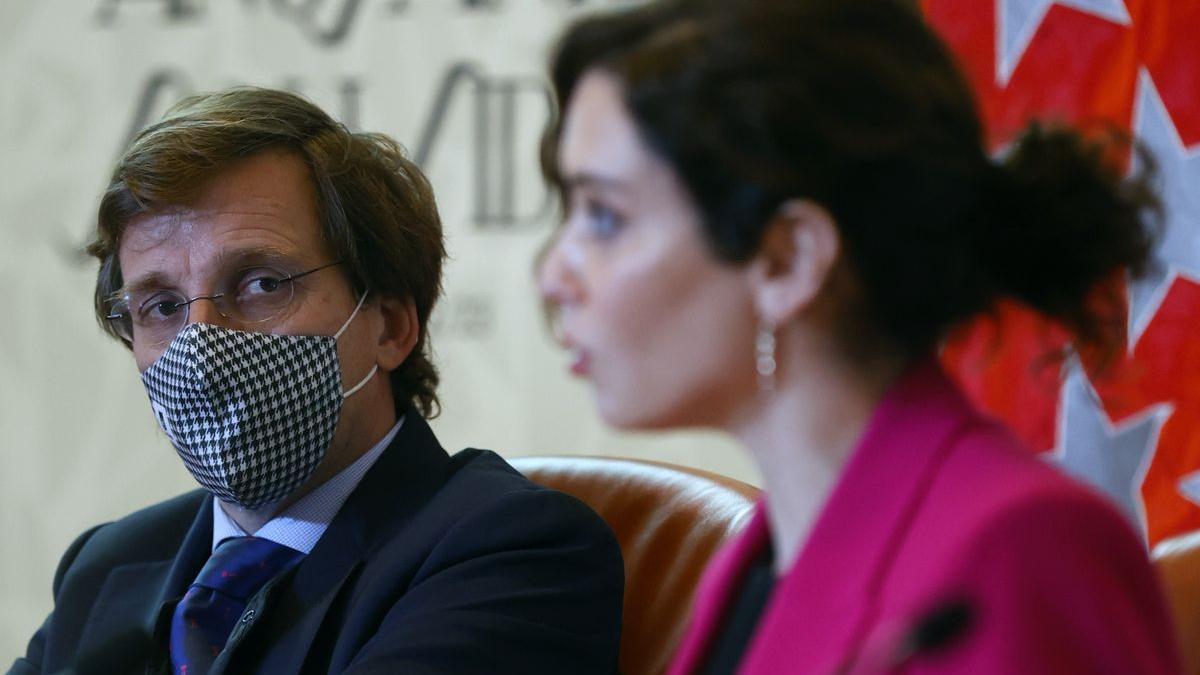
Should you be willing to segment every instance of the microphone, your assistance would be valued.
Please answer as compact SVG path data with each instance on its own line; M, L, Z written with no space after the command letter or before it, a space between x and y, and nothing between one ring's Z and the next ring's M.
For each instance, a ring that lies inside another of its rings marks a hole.
M970 629L974 619L974 607L965 600L959 599L942 603L922 615L899 631L888 631L877 637L869 638L846 657L833 672L834 675L862 675L884 673L906 665L917 657L938 652L958 642Z

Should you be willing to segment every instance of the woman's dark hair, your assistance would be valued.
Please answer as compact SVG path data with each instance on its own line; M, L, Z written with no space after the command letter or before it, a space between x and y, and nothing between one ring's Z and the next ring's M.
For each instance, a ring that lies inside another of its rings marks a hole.
M949 52L911 2L893 0L666 0L634 9L586 18L567 30L551 60L550 74L560 111L585 72L598 68L621 80L626 104L645 142L673 166L703 214L705 237L720 260L744 263L757 253L765 229L784 200L803 197L823 205L836 220L849 264L863 291L862 317L909 354L928 352L957 322L992 307L999 296L1013 297L1066 324L1083 344L1111 347L1124 324L1123 301L1097 303L1096 288L1122 269L1139 275L1147 264L1153 238L1141 217L1155 202L1145 181L1122 181L1112 147L1060 127L1030 126L997 163L989 157L972 92ZM549 180L562 189L555 161L562 120L556 117L545 132L542 161Z

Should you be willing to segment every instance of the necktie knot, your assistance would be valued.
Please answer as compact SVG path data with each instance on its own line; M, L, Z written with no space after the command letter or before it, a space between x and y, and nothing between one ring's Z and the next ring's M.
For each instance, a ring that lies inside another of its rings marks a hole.
M220 543L197 576L193 585L215 590L233 598L244 600L248 598L270 579L304 555L300 552L266 539L250 536L227 538Z
M248 599L268 581L299 561L304 554L288 547L258 537L234 537L221 541L173 613L170 641L171 660L175 674L201 675L207 671L227 641L234 625L246 607Z

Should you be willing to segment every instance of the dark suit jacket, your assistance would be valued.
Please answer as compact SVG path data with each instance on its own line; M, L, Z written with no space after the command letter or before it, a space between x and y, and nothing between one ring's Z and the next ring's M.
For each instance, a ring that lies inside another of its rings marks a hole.
M254 618L239 622L212 672L245 673L612 673L616 671L623 588L623 567L618 545L603 520L576 499L532 484L492 452L470 449L448 457L421 416L410 410L400 431L343 506L313 550L291 573L271 581L250 603ZM172 610L211 552L212 499L197 490L91 530L74 542L62 559L54 580L55 608L9 674L70 672L107 674L168 671L166 647Z

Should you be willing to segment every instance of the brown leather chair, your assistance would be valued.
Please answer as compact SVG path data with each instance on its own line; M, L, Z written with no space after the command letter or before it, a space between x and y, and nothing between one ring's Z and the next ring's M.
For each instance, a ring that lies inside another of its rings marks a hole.
M1200 531L1161 542L1155 547L1153 555L1175 623L1184 662L1184 672L1190 675L1200 675Z
M722 476L681 466L630 459L591 457L528 457L511 459L511 463L534 482L573 495L593 508L613 529L624 556L626 586L619 668L624 675L657 675L664 672L686 625L694 590L711 555L747 523L759 488Z

